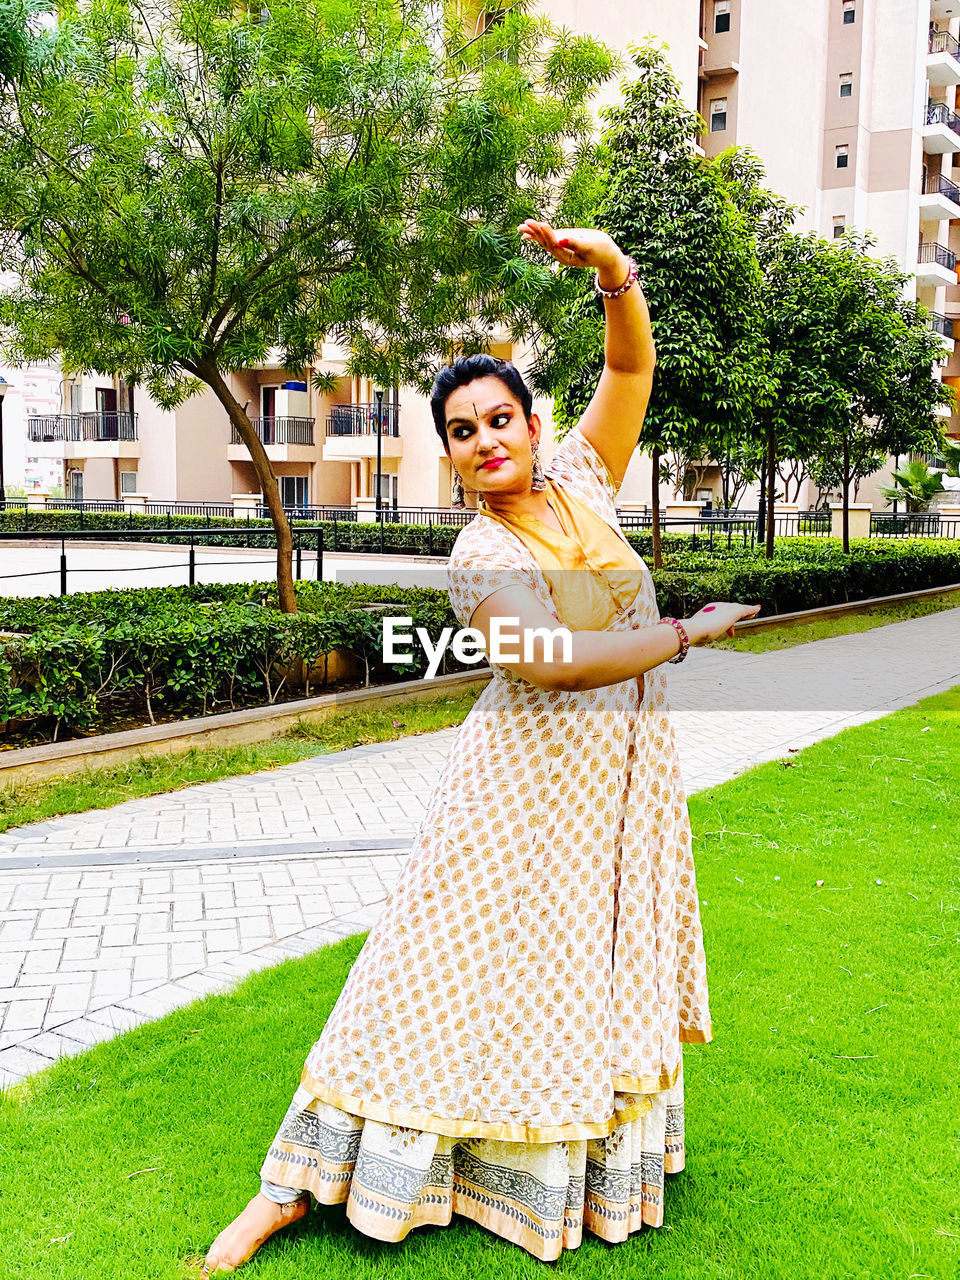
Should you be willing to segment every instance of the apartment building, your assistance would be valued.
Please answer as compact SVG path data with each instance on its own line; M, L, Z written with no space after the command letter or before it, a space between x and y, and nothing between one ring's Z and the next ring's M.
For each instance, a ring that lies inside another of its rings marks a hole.
M960 365L954 368L953 318L960 315L956 254L960 249L960 191L953 180L953 159L960 150L956 87L960 80L960 0L811 0L803 7L781 0L617 0L587 7L576 0L541 0L539 8L558 24L593 35L621 51L650 36L665 43L686 100L708 122L700 147L708 158L734 143L753 146L765 163L769 185L805 209L798 225L830 237L849 227L876 233L878 256L891 254L916 277L916 295L931 309L945 348L944 377L960 386ZM317 368L340 378L334 395L317 393L310 370L287 370L270 361L232 377L232 388L258 426L288 506L333 504L369 512L375 502L379 434L381 502L404 508L448 506L451 469L435 434L426 399L405 388L380 388L344 376L344 352L329 344ZM258 489L249 456L211 392L198 395L174 412L163 411L142 391L96 376L62 383L59 412L27 415L28 449L61 462L67 493L75 497L228 502ZM650 458L636 454L619 495L626 508L650 503ZM472 35L497 12L482 0L463 0L464 26ZM703 466L695 496L718 504L721 489L719 465ZM887 481L896 459L884 471L862 482L857 497L883 509L876 485ZM804 508L824 497L808 479L786 496ZM534 407L544 421L544 457L551 456L552 422L549 402L537 400ZM501 340L490 349L525 367L530 353ZM617 98L617 81L606 86L596 105ZM756 505L755 485L741 497L741 506ZM960 415L946 425L960 436ZM663 484L663 503L676 496Z
M769 186L805 209L797 226L832 238L851 228L877 236L876 257L892 256L916 278L907 291L932 311L934 327L944 342L944 360L937 373L950 383L960 383L960 357L956 356L952 329L960 311L956 257L960 244L960 192L952 174L960 143L960 117L956 112L956 86L960 83L959 0L815 0L799 7L779 0L703 0L699 111L708 124L702 143L707 157L735 144L752 146L764 161ZM877 487L888 482L898 459L890 458L887 467L860 483L858 498L881 510L887 506ZM819 490L807 480L798 489L801 509L816 502ZM960 416L942 413L948 435L960 435Z

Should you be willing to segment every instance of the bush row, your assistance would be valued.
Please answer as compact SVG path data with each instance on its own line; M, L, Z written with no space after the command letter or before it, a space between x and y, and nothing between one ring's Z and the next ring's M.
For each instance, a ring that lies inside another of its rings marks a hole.
M91 731L123 716L151 720L161 712L202 713L266 703L317 683L320 656L342 649L362 660L369 680L413 679L425 672L427 659L416 645L413 664L382 664L382 604L389 604L436 640L443 627L458 627L445 592L411 587L301 582L296 585L300 613L286 616L278 611L274 583L115 590L62 597L0 599L0 685L0 721L22 737ZM845 557L837 542L800 538L781 540L773 562L752 548L714 557L688 548L674 555L668 568L653 572L661 614L684 617L711 600L760 601L762 616L960 582L960 546L949 540L864 540ZM464 669L447 650L443 670Z
M146 721L166 712L206 714L238 707L272 703L296 690L309 696L323 677L322 656L343 649L363 661L368 679L383 681L414 678L425 673L426 660L419 646L413 646L413 664L382 663L381 587L341 587L303 583L297 585L302 611L287 615L256 597L256 588L218 590L210 587L108 592L50 600L5 600L0 615L0 722L8 723L8 742L94 731L122 717ZM388 599L432 635L457 624L444 592L412 589L390 589ZM443 670L464 669L450 655Z

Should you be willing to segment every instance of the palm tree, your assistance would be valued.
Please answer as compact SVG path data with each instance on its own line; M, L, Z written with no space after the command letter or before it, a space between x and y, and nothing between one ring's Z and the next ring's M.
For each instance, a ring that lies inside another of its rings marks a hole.
M879 493L889 502L903 502L907 513L921 512L926 509L933 496L944 488L940 472L930 470L923 461L913 461L892 473L893 486L878 486Z

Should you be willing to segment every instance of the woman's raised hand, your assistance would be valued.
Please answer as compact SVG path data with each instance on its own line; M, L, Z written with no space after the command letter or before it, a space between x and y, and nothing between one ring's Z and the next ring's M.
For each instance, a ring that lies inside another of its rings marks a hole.
M627 272L627 258L609 235L600 230L588 228L572 228L554 229L548 223L528 219L518 227L522 240L537 244L563 265L575 267L590 267L622 278Z

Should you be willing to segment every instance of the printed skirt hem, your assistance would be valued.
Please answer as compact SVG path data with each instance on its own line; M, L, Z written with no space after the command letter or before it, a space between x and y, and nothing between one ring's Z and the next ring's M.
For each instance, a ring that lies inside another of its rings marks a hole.
M537 1142L451 1136L357 1116L298 1089L260 1173L269 1182L311 1193L317 1202L329 1205L346 1203L346 1217L361 1232L382 1241L401 1242L416 1226L449 1225L457 1214L518 1245L542 1261L555 1261L564 1250L579 1247L584 1229L613 1244L646 1226L660 1227L664 1219L664 1174L681 1172L685 1164L682 1062L672 1087L644 1097L645 1105L634 1118L619 1121L602 1137ZM615 1117L634 1113L636 1100L617 1094Z

